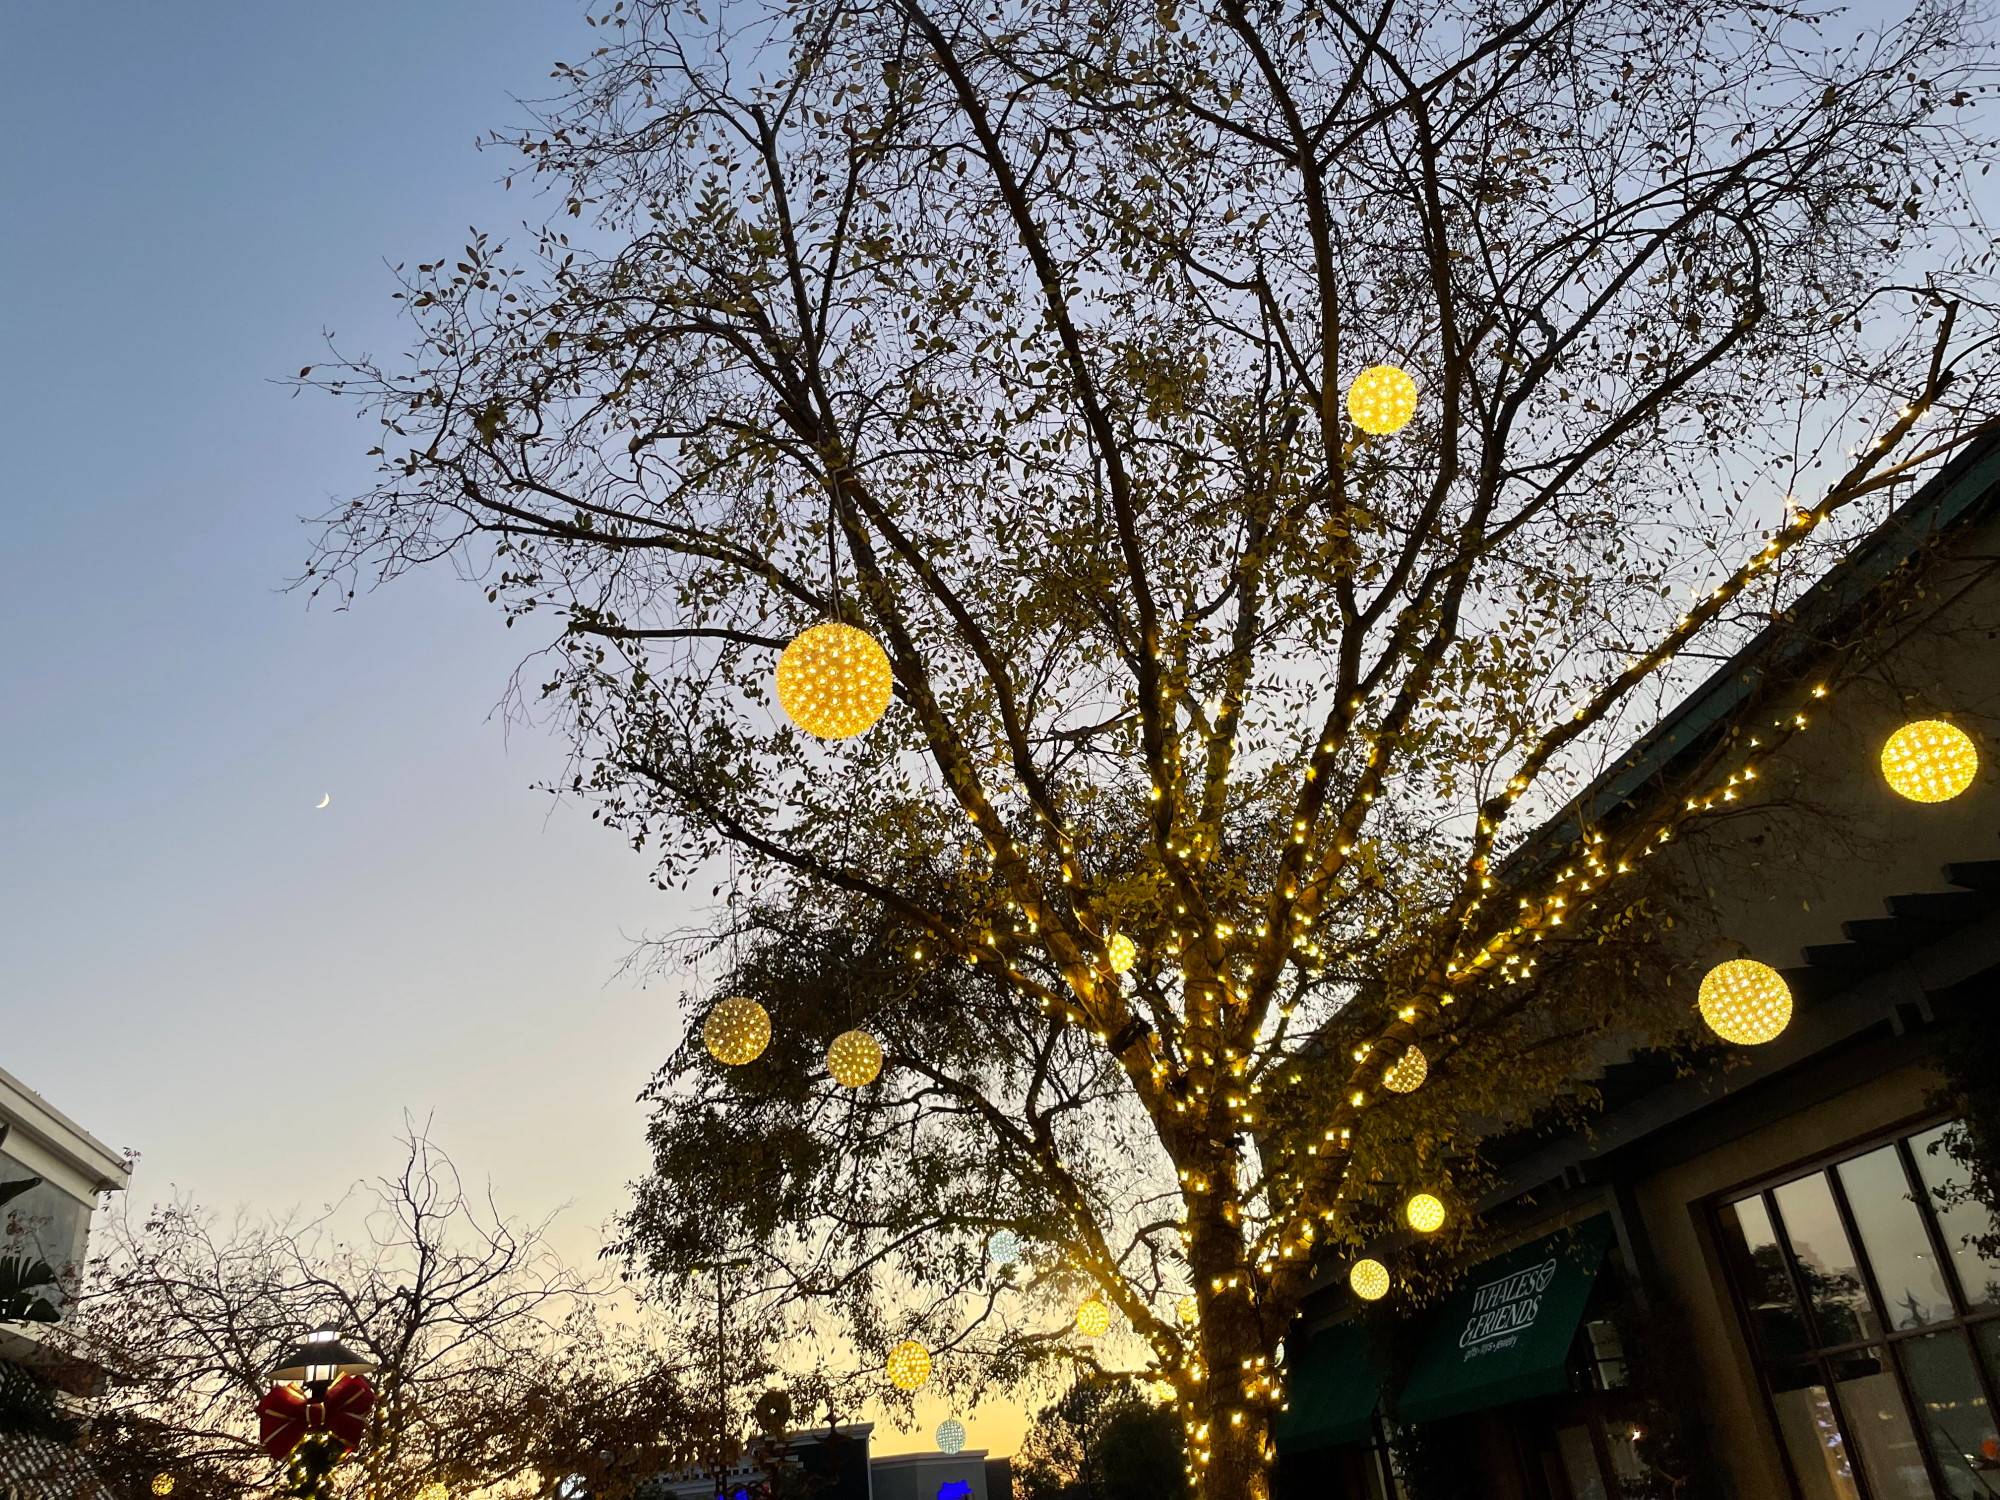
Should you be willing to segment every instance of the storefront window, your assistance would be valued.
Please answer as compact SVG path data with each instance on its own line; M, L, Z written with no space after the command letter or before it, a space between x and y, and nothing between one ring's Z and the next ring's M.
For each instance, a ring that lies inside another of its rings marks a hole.
M1926 1151L1940 1132L1933 1130L1873 1147L1718 1206L1716 1220L1723 1257L1761 1361L1774 1420L1801 1500L1916 1500L2000 1497L2000 1436L1993 1421L2000 1368L2000 1270L1964 1241L1993 1231L1992 1218L1966 1204L1946 1209L1937 1196L1951 1163Z

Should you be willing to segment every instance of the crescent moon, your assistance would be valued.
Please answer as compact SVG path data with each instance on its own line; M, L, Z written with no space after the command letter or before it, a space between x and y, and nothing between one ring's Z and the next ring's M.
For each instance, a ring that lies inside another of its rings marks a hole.
M317 809L324 809L329 806L331 798L329 793L323 795L319 802L315 805Z

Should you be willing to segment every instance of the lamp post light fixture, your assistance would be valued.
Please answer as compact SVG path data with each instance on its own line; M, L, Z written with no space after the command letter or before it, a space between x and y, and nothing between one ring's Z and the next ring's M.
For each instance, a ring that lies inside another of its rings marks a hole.
M344 1344L330 1323L314 1331L293 1347L270 1372L273 1384L258 1404L261 1445L272 1458L287 1467L280 1493L302 1500L325 1500L331 1493L330 1476L336 1465L365 1438L376 1395L367 1377L377 1366Z
M269 1374L273 1381L304 1385L318 1400L323 1400L329 1387L340 1377L350 1375L364 1377L373 1373L377 1367L375 1363L356 1353L341 1340L334 1324L325 1324L294 1345Z

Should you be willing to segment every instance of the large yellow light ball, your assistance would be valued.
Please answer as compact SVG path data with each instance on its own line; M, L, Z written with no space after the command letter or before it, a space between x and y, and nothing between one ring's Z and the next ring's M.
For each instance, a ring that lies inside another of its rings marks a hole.
M1181 1325L1194 1326L1199 1320L1199 1306L1196 1298L1191 1295L1183 1295L1176 1302L1176 1313Z
M1705 1023L1723 1040L1743 1045L1768 1043L1783 1032L1791 1016L1794 1002L1783 976L1766 964L1747 958L1719 963L1704 976L1698 991L1698 1008Z
M771 1037L771 1023L767 1012L759 1003L744 995L725 997L713 1007L703 1024L702 1033L704 1045L713 1058L726 1066L740 1066L755 1060L765 1049Z
M930 1354L921 1344L913 1340L906 1340L891 1348L885 1363L885 1373L890 1383L899 1390L914 1391L927 1384L931 1373L932 1363Z
M1418 399L1418 390L1415 380L1405 371L1393 365L1376 365L1363 370L1350 385L1347 398L1348 414L1357 427L1370 435L1387 436L1402 429L1414 416Z
M829 1072L837 1084L852 1089L859 1089L875 1081L881 1073L884 1055L879 1043L867 1032L857 1029L846 1031L835 1037L828 1050L826 1060Z
M1349 1278L1350 1286L1356 1296L1366 1301L1377 1301L1386 1295L1390 1288L1390 1277L1387 1268L1378 1261L1368 1258L1363 1258L1355 1262L1350 1270Z
M1424 1234L1434 1233L1442 1227L1446 1220L1446 1210L1442 1201L1431 1193L1418 1193L1409 1198L1405 1205L1405 1221L1412 1230Z
M1412 1093L1424 1083L1428 1075L1428 1063L1424 1053L1416 1045L1410 1045L1384 1075L1384 1086L1394 1093Z
M1943 802L1958 797L1970 787L1979 770L1979 756L1973 739L1957 726L1941 720L1921 720L1904 725L1887 738L1880 755L1881 770L1892 790L1911 801L1928 804Z
M154 1496L163 1497L171 1495L175 1487L175 1479L173 1475L164 1471L155 1474L150 1481L150 1491Z
M820 738L835 739L859 735L875 725L892 700L893 674L886 651L868 632L842 622L830 621L811 627L794 638L781 653L776 669L776 687L780 706L794 725Z
M1084 1338L1095 1338L1103 1335L1110 1329L1111 1315L1108 1305L1101 1299L1093 1296L1085 1299L1078 1306L1075 1319L1076 1332Z
M1128 972L1135 966L1137 955L1137 946L1129 936L1119 933L1112 936L1107 944L1108 960L1113 972L1121 974Z

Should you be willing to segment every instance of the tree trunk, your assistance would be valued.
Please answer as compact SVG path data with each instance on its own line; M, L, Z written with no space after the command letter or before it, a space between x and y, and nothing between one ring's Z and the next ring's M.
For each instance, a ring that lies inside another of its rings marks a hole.
M1269 1500L1274 1456L1270 1440L1271 1410L1263 1404L1224 1399L1210 1400L1207 1413L1196 1420L1187 1433L1193 1493L1197 1500Z

